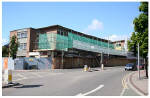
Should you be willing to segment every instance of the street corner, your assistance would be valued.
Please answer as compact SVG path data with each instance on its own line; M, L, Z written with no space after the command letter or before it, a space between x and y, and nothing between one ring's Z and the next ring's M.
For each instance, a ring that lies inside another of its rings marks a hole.
M129 79L129 86L137 93L142 96L147 96L148 94L148 78L145 77L145 70L141 70L140 73L137 71L130 74Z

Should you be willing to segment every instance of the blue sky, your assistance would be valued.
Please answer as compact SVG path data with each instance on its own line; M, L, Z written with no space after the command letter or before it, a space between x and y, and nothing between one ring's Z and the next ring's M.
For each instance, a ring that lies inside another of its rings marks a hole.
M136 16L137 18L140 13L138 9L141 3L137 2L2 2L2 31L3 45L7 43L9 40L9 35L10 31L17 29L26 28L30 27L37 28L44 27L57 24L70 28L77 31L83 32L87 34L103 38L108 38L113 41L117 40L124 39L127 37L129 37L134 30L133 21Z

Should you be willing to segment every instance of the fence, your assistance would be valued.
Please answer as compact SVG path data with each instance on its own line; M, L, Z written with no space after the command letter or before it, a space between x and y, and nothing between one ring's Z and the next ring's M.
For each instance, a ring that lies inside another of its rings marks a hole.
M14 69L17 70L32 69L51 69L52 61L51 57L45 58L39 58L27 57L29 58L25 57L23 58L16 58L15 60L15 64Z
M7 61L8 65L8 70L14 70L14 60L11 58L7 57L3 57L2 60L2 68L4 71L4 60L7 59L8 59L8 63Z

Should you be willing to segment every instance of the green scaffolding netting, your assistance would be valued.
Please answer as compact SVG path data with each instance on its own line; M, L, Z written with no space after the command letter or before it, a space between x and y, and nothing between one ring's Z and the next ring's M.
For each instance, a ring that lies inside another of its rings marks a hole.
M76 47L80 49L80 47L82 47L81 49L89 51L97 52L101 51L101 47L105 53L109 47L110 51L111 54L111 52L116 54L119 53L118 51L114 49L114 45L110 43L109 44L108 46L108 42L104 42L97 40L91 39L86 37L71 33L72 32L68 32L68 35L62 35L54 33L48 33L50 34L45 33L43 34L39 34L38 49L43 49L58 50L62 50L67 51L69 47L70 48L76 48Z
M46 34L39 34L39 35L38 49L45 49L56 50L54 49L61 50L67 50L68 46L68 37L53 33L48 34L44 33Z
M107 47L108 49L108 47L112 49L114 49L114 45L109 43L109 47L108 45L108 41L107 43L105 42L100 41L92 39L85 37L74 34L73 34L70 32L69 31L68 37L71 42L70 44L72 47L72 40L77 40L83 42L84 42L95 45L103 47Z

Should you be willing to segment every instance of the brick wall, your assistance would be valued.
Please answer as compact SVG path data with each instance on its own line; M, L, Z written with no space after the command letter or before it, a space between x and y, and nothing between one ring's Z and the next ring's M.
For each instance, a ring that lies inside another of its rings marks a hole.
M104 65L107 66L124 66L128 63L132 63L136 62L136 59L132 59L120 58L113 58L109 60L108 60L107 64Z
M52 69L60 69L58 68L63 69L78 68L83 68L85 64L86 65L87 65L91 67L97 67L101 65L98 65L96 61L94 61L96 60L92 58L88 58L74 57L64 57L63 60L63 67L62 65L62 61L61 57L54 57L56 58L52 58L52 63L53 61L52 65Z
M83 65L87 65L91 67L100 67L99 63L98 65L97 63L95 59L96 58L86 58L72 57L74 58L70 57L65 57L64 60L63 67L62 64L61 57L56 57L51 60L53 60L52 69L63 69L78 68L82 68L85 66ZM104 65L105 67L120 66L124 66L128 63L133 63L137 61L134 59L118 58L111 58L113 59L109 59Z

